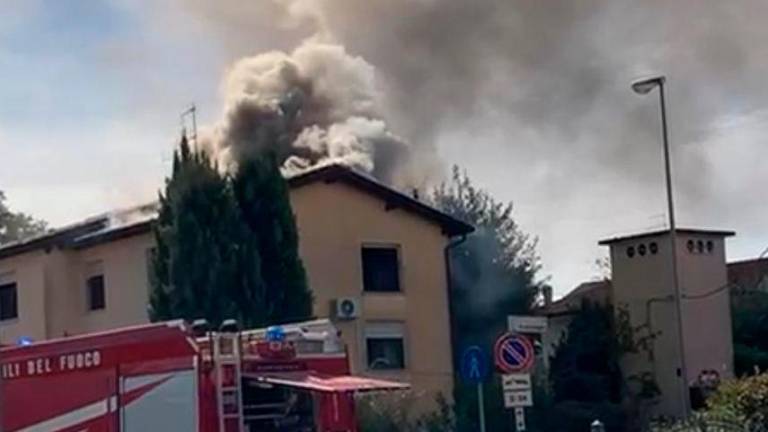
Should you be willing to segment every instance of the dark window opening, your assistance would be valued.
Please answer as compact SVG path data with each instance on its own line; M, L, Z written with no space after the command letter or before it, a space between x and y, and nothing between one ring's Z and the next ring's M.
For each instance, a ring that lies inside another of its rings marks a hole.
M0 285L0 321L5 320L9 320L18 318L18 306L17 283L8 283L6 284Z
M405 369L404 352L404 343L402 338L394 337L377 337L375 338L368 338L366 342L369 369L376 370L384 370Z
M106 305L105 292L105 283L103 275L95 275L88 278L86 282L88 299L88 308L92 311L105 309Z
M652 242L649 246L649 249L652 255L653 253L654 255L658 253L658 245L656 242Z
M362 253L363 287L364 291L371 292L400 292L398 249L394 248L372 247L363 247Z

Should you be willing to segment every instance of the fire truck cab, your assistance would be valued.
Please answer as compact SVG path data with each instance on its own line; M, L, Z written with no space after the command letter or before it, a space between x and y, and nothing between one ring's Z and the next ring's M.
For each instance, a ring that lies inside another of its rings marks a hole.
M264 329L240 331L231 322L215 332L206 330L202 322L190 327L181 322L160 323L0 349L2 423L4 432L229 432L282 431L351 432L357 431L354 396L359 392L405 390L408 384L350 375L347 353L334 326L326 319Z

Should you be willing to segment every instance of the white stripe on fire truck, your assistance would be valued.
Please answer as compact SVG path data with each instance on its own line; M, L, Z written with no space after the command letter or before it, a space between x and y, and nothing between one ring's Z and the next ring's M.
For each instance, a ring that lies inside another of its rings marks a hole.
M22 429L17 430L16 432L49 432L69 428L105 415L109 412L115 411L117 404L117 398L113 395L112 397L90 404L61 415Z

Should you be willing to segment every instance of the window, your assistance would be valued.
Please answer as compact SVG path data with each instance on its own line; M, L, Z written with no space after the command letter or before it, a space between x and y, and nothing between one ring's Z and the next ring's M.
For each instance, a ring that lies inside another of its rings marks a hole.
M87 265L86 278L86 288L87 306L89 311L104 310L106 307L105 279L103 273L103 267L101 262L95 262Z
M0 321L9 320L18 318L18 307L17 284L14 282L10 283L6 283L0 284Z
M367 292L400 292L399 268L398 249L393 247L362 247L363 290Z
M405 347L403 327L403 323L370 323L366 325L365 331L367 360L368 368L372 370L396 370L405 368Z

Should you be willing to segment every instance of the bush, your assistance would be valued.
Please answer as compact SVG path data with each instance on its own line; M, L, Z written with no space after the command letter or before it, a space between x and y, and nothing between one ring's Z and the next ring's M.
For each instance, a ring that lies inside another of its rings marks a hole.
M708 401L708 415L713 418L746 424L753 430L768 431L768 374L761 374L750 377L724 382L716 393L712 395Z
M412 393L403 392L384 395L378 394L361 396L357 400L358 427L361 432L455 432L457 429L452 406L439 394L436 401L438 406L435 411L420 415L414 414L413 409L417 396Z

